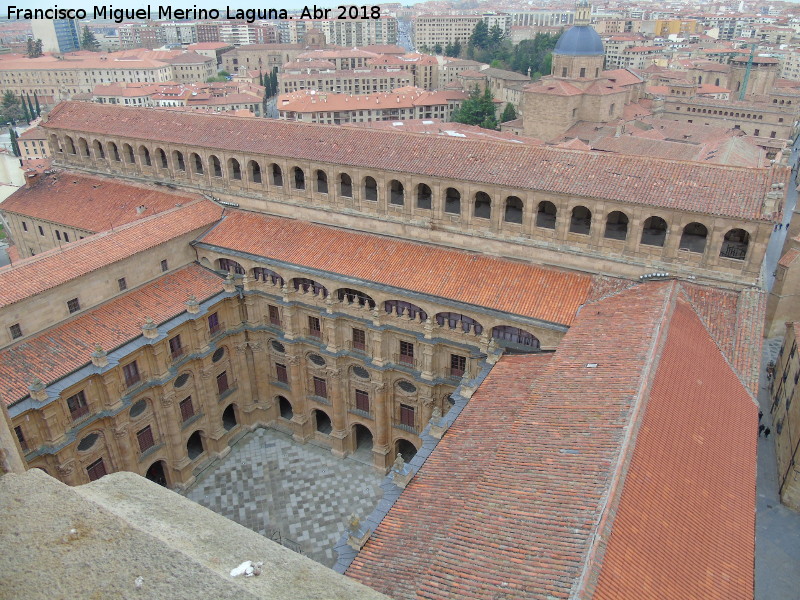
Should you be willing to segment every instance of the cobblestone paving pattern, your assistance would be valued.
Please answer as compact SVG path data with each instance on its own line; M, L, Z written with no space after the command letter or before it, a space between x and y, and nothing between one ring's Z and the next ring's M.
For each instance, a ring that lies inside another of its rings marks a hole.
M345 530L349 515L354 513L363 519L372 511L380 499L382 474L370 466L349 458L338 459L328 449L309 444L299 444L286 434L269 429L259 429L245 435L222 461L206 470L185 496L224 516L330 567L337 561L333 546Z

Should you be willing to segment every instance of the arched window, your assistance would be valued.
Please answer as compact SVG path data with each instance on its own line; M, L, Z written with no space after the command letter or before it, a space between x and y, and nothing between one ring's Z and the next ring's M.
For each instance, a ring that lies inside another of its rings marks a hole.
M96 158L105 159L105 152L101 143L99 140L94 140L93 145L94 152Z
M117 162L121 162L121 158L118 147L114 142L109 142L109 148L110 152L109 153L113 160Z
M146 146L142 145L139 150L141 164L150 167L152 164L149 150Z
M708 230L702 223L693 222L685 226L681 238L679 247L680 249L698 253L704 253Z
M521 199L515 196L509 196L506 200L505 213L504 218L505 222L521 224L523 221L523 203Z
M541 201L538 206L536 220L536 226L551 229L555 229L556 225L556 220L557 210L554 204L549 201Z
M186 167L184 159L183 153L179 151L173 151L173 164L178 171L184 172L186 171Z
M417 187L417 208L422 209L426 209L428 210L432 208L432 190L427 184L421 183Z
M625 213L618 211L613 211L607 215L606 227L604 237L609 239L622 240L626 240L629 220Z
M391 180L389 187L390 199L390 203L396 205L404 205L404 186L400 181L396 180Z
M454 188L449 187L446 191L445 196L445 203L444 212L452 214L460 214L461 210L460 202L461 198L460 192Z
M749 244L749 240L750 236L748 232L742 229L732 229L725 234L721 250L719 256L737 260L745 260Z
M337 296L340 301L345 301L352 303L357 303L361 306L368 305L370 309L374 308L376 304L374 300L370 296L363 292L358 290L347 288L341 288L337 290Z
M330 434L332 431L332 424L329 416L323 411L318 409L312 410L312 416L316 431L325 434Z
M341 173L339 177L340 189L340 196L352 198L353 194L352 191L352 180L350 176L345 173Z
M428 319L427 313L419 307L411 303L398 300L390 300L384 302L384 309L387 314L395 314L398 316L410 316L413 320L418 320L418 318L423 321Z
M262 183L261 167L260 167L259 163L254 160L250 160L248 164L248 170L250 182L259 184Z
M293 417L293 409L291 404L289 400L282 396L278 396L278 401L281 419L282 418L290 421Z
M221 164L219 158L215 155L210 155L209 160L211 171L212 176L217 177L222 177L222 173Z
M123 154L126 160L130 164L135 164L135 156L133 147L129 144L123 144Z
M279 165L272 163L270 167L271 179L271 184L277 187L283 187L282 171Z
M298 167L294 167L292 171L293 175L294 185L294 189L301 190L305 190L305 178L304 171Z
M591 211L587 208L583 206L576 206L572 211L569 230L571 233L575 233L587 235L590 233L591 227Z
M256 267L252 269L252 275L254 279L266 282L269 281L274 284L282 286L284 285L284 279L277 273L268 269L260 267Z
M223 428L227 431L231 430L238 425L237 420L235 408L235 404L231 404L224 410L222 416L222 420Z
M516 327L508 326L497 326L492 329L492 337L498 340L529 347L536 350L540 349L540 343L537 337L529 332Z
M236 274L241 275L245 274L245 269L237 262L233 260L226 258L219 258L217 262L218 264L218 269L222 271L232 272Z
M481 324L470 317L461 314L449 312L441 312L436 315L436 321L439 326L447 326L451 329L455 329L460 322L463 331L468 332L471 330L477 335L481 334L483 330L483 326Z
M491 219L491 199L489 195L484 192L480 191L475 194L474 207L474 216L478 218Z
M68 154L69 153L74 155L78 152L76 152L76 148L73 139L69 136L65 136L65 140Z
M168 169L168 162L166 154L162 148L157 148L156 152L159 162L161 169Z
M88 145L87 140L83 138L79 138L78 144L81 156L86 157L90 157L90 154Z
M323 298L328 296L328 290L322 285L310 279L304 278L295 278L291 281L293 286L296 291L300 291L304 293L310 292L314 295L322 294Z
M204 175L204 169L202 159L197 153L192 153L190 156L190 161L193 167L194 173L198 175Z
M363 189L364 187L364 199L370 201L377 201L378 199L377 184L374 178L367 176L364 180Z
M228 175L231 180L242 180L242 175L239 161L233 157L228 160Z
M664 246L667 230L667 223L663 218L656 216L652 216L645 220L642 232L641 240L641 244L662 247Z
M327 174L322 170L317 169L316 174L316 192L321 193L328 194L328 183Z
M397 439L395 446L395 456L398 452L407 464L413 459L417 452L417 448L410 441L403 439ZM401 423L403 419L402 408L401 404ZM413 409L410 415L413 421Z
M50 143L51 151L54 152L62 153L63 151L62 147L60 143L57 135L51 133L50 138Z

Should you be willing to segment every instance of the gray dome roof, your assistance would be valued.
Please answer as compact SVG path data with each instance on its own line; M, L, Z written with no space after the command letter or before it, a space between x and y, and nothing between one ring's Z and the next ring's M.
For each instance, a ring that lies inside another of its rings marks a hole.
M554 49L554 54L577 56L587 56L604 55L604 50L603 45L600 37L594 29L590 26L573 26L561 35Z

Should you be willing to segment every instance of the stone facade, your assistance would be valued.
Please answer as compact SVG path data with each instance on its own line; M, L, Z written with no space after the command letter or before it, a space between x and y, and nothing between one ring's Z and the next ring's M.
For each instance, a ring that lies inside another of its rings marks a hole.
M771 411L777 458L779 492L782 503L796 510L800 510L800 471L797 464L800 445L800 401L796 401L798 395L800 376L800 355L798 355L797 336L798 323L788 323L783 343L774 368L773 376L770 382L770 390L773 400Z
M722 285L736 288L756 283L773 224L765 220L736 219L691 211L583 197L572 197L552 192L475 183L411 173L378 171L317 160L296 160L281 156L215 151L207 147L193 147L118 136L92 135L50 128L50 146L59 149L55 158L61 165L134 179L167 183L189 191L201 191L253 210L351 228L355 226L352 215L359 215L357 229L565 267L630 277L654 271L689 274ZM776 185L765 200L765 212L778 211L784 194ZM708 233L695 244L683 236L694 222ZM745 252L731 251L730 232L742 230ZM666 232L650 239L651 216L663 221ZM123 151L118 162L113 147L121 150L128 145L137 149L132 163ZM141 161L142 148L148 148L150 166ZM96 152L97 143L108 149L102 159ZM619 218L625 222L608 227L609 218ZM486 200L479 192L489 196L489 206L480 207Z

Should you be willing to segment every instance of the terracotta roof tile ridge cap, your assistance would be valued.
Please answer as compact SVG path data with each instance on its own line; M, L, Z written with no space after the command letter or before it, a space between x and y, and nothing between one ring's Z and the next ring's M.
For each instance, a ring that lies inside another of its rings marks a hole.
M611 298L627 291L637 285L642 285L642 283L631 280L629 285L624 288L616 290L612 290L600 297L590 300L588 300L578 308L578 313L584 306L593 305L604 300ZM600 276L592 276L592 287L596 284Z
M223 208L222 212L216 222L214 223L204 231L196 238L190 242L190 245L193 246L197 243L202 242L204 238L210 234L227 219L230 214L235 211ZM256 213L258 211L248 211L244 210L240 212L252 212Z
M590 543L582 569L573 586L571 597L589 600L593 583L599 577L606 548L610 539L616 509L619 504L624 487L629 466L633 456L640 427L645 415L649 396L667 340L673 315L675 311L680 288L679 282L673 280L668 282L650 282L642 285L657 285L665 288L663 301L644 362L644 370L640 375L634 401L629 412L628 421L615 463L614 471L611 476L609 488L600 500L601 509L599 517L591 535Z

